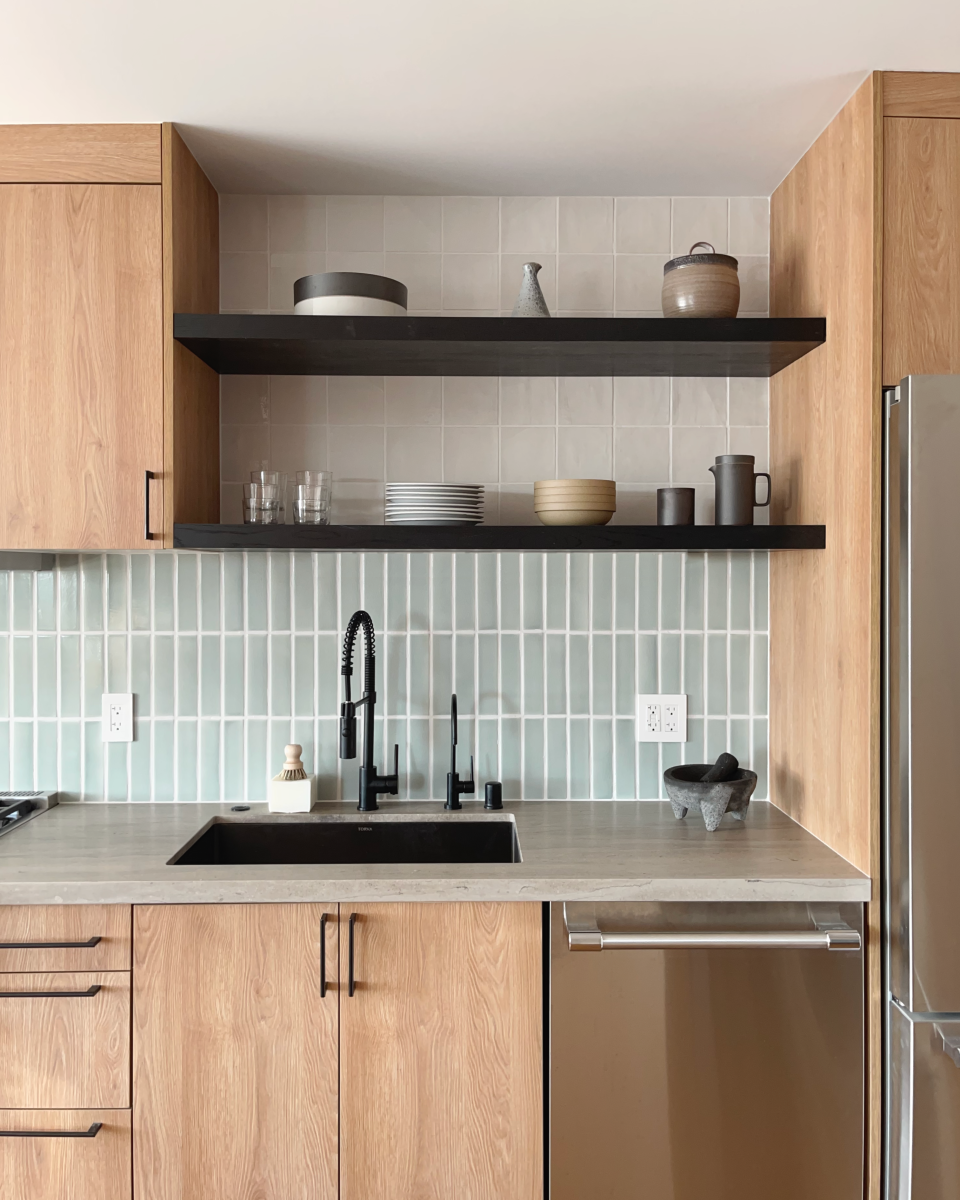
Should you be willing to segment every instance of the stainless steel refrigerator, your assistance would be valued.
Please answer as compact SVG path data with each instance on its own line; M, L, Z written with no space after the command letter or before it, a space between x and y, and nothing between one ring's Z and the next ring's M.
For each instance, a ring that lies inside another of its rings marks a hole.
M886 1200L956 1200L960 1195L960 376L911 376L885 393L884 592L885 882L887 1018L886 1023Z

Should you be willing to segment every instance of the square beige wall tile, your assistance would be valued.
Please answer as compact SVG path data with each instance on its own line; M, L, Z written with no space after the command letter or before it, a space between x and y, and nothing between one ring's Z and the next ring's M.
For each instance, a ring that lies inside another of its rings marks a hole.
M558 308L563 311L597 314L601 312L612 311L614 302L614 259L612 254L604 255L567 254L560 256L558 264Z
M328 418L331 425L383 425L385 421L384 394L384 379L380 376L329 376L328 381Z
M326 470L328 465L327 448L327 425L276 424L271 428L270 463L272 469L286 472L293 484L296 472L304 470Z
M391 482L439 482L443 479L442 458L442 432L439 426L389 427L386 431L386 481Z
M556 427L500 428L500 482L513 483L532 483L539 479L556 478Z
M727 426L727 380L715 378L675 378L672 382L672 423L676 426Z
M219 200L219 253L265 251L269 250L268 233L268 197L253 195L220 195Z
M442 420L442 381L440 377L397 376L384 378L386 425L393 426L440 425Z
M615 306L618 313L629 311L660 311L665 255L632 255L617 254L615 262Z
M443 478L445 482L464 483L496 483L499 477L499 433L495 426L449 426L443 430Z
M705 427L674 427L671 432L671 483L676 485L713 484L713 477L709 470L717 456L727 453L727 429L723 427Z
M492 254L444 254L442 264L442 307L445 312L456 311L499 310L499 256Z
M388 253L384 257L384 271L387 276L405 284L408 290L407 308L410 313L435 314L440 312L442 304L441 271L442 267L442 255L435 253Z
M271 420L270 379L266 376L251 376L225 375L220 377L220 420L222 425L231 424L250 424L265 423Z
M365 482L382 481L384 477L384 440L385 431L383 425L330 425L328 429L329 464L333 474L335 493L340 482Z
M614 425L619 426L647 426L670 425L670 379L665 377L618 377L613 380L614 398Z
M564 426L557 430L557 478L591 478L608 479L613 478L613 463L612 428L608 426L593 427L589 426Z
M494 377L465 377L450 376L442 379L443 407L443 423L450 426L495 425L499 424L499 380Z
M615 201L615 249L618 254L654 254L668 257L671 250L671 200L667 197L618 197Z
M769 255L769 202L768 198L739 197L729 199L729 252L735 256L746 255Z
M555 425L557 420L557 380L550 377L503 377L500 381L500 423L505 426Z
M324 251L302 251L293 253L270 253L269 295L270 311L292 313L294 308L294 287L296 280L305 276L321 273L326 270L326 256Z
M612 252L614 247L614 203L611 197L559 197L558 252L562 254L598 253L605 254Z
M613 469L618 485L618 496L620 483L651 483L665 485L670 476L670 431L666 428L623 427L614 430L614 452Z
M444 252L495 253L500 251L500 201L498 197L479 197L454 196L442 198L442 248Z
M384 248L384 198L379 196L328 196L326 200L326 248L333 251L382 252Z
M225 252L220 254L220 312L266 312L269 304L268 278L269 266L269 256L266 252L246 253Z
M274 376L270 381L270 419L273 424L316 425L326 425L328 420L327 401L327 378L320 376Z
M692 245L699 241L705 241L711 244L718 253L727 253L728 241L728 202L726 198L714 197L679 197L672 200L672 256L688 255Z
M558 197L502 197L500 203L501 235L500 248L503 253L515 253L528 258L556 252L557 246L557 223Z
M412 252L439 252L442 248L441 225L441 198L430 196L386 196L384 200L384 247L385 251Z
M326 249L326 198L322 196L295 196L280 195L269 197L269 248L272 253L322 251Z
M613 420L613 379L608 377L562 377L557 380L558 392L558 422L562 425L611 425Z

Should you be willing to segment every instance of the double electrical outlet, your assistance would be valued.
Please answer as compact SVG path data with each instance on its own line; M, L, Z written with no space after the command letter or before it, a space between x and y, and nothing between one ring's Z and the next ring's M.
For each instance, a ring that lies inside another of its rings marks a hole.
M642 742L671 742L679 743L687 741L687 696L682 694L638 694L637 699L637 739Z
M103 693L102 698L102 713L101 718L103 742L132 742L134 738L134 693Z

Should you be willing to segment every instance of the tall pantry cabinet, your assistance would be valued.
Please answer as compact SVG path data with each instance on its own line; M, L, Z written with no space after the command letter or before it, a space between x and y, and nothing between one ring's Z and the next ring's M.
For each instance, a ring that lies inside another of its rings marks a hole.
M218 197L176 131L170 125L0 126L0 443L4 452L0 477L0 549L100 550L172 545L173 520L217 521L219 512L218 476L219 409L217 376L172 340L172 312L218 310Z

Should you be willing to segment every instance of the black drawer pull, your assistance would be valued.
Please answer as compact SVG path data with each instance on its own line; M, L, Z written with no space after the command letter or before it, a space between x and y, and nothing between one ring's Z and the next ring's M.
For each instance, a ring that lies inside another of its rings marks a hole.
M95 936L84 942L0 942L0 950L37 949L71 949L90 948L96 946L102 940L101 936Z
M357 913L351 913L349 919L348 956L348 996L353 998L355 991L354 967L355 951L355 924L357 917Z
M0 1130L0 1137L30 1137L53 1138L95 1138L103 1126L101 1122L95 1122L85 1131L35 1130Z
M328 914L324 913L320 919L320 994L321 998L325 998L327 990L326 967L326 925L328 918Z
M54 998L77 997L93 997L101 990L102 985L93 985L84 991L70 990L28 991L0 991L0 998Z

